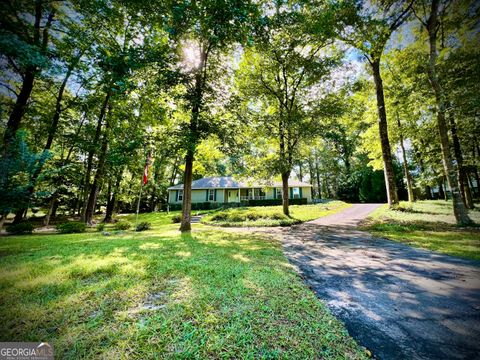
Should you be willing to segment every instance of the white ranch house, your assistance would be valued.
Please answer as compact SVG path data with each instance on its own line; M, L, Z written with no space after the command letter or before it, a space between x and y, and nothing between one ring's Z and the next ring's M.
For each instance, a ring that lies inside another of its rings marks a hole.
M261 184L260 182L253 183L249 183L237 181L230 177L207 177L192 182L192 204L209 202L214 203L236 203L247 202L251 200L282 199L282 182L274 182ZM289 199L305 199L309 204L312 200L312 185L308 183L302 182L295 180L289 180ZM168 204L181 204L183 200L183 184L179 184L168 188Z

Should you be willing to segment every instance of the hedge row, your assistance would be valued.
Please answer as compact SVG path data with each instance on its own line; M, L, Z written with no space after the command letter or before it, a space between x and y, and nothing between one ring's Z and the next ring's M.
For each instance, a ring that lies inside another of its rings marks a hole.
M262 200L251 200L243 201L239 203L226 203L210 202L192 203L192 210L206 210L220 208L242 207L251 206L271 206L282 205L282 199L264 199ZM296 198L294 199L289 199L289 205L307 205L307 198ZM173 211L176 210L181 210L183 204L169 204L169 210Z

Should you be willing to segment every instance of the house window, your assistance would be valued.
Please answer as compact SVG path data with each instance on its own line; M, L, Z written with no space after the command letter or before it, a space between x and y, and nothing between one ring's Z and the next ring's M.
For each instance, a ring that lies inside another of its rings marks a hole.
M209 201L214 201L214 189L209 189L209 198L208 196Z
M260 188L256 188L255 190L254 188L254 196L257 197L264 197L265 195L265 194L264 190Z
M300 191L298 187L294 187L293 190L293 198L296 199L296 198L300 198Z
M284 189L280 188L276 188L276 194L275 198L280 199L282 198L282 190Z
M178 190L178 201L183 201L183 190Z

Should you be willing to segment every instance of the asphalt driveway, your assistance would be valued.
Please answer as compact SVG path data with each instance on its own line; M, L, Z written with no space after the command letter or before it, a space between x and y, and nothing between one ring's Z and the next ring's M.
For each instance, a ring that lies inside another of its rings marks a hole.
M297 266L305 280L336 316L344 322L351 335L362 345L366 347L379 359L480 359L480 263L461 259L410 247L406 245L382 239L374 239L369 234L355 229L356 224L378 206L374 204L358 204L339 213L293 227L283 235L284 250L291 263Z

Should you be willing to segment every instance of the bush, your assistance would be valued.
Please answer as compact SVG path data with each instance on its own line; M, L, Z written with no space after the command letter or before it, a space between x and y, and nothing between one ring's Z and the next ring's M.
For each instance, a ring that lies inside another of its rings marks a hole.
M34 229L34 225L32 223L26 222L16 224L7 226L6 231L10 234L20 235L21 234L30 234L32 233Z
M289 218L285 215L286 214L281 213L275 213L271 215L270 218L274 220L285 220Z
M246 203L246 206L270 206L281 205L282 203L282 199L271 199L255 200L251 199L253 200L248 200L244 203ZM294 199L290 199L291 202Z
M100 223L96 226L96 230L100 232L104 231L106 224L104 223Z
M219 222L224 222L237 223L250 221L267 220L289 220L287 216L282 213L263 213L258 210L251 209L249 210L227 210L213 214L210 218L210 221Z
M61 233L67 234L72 233L81 233L85 232L86 228L86 224L82 222L68 222L60 224L56 225L57 230Z
M116 223L115 222L114 228L117 230L127 230L131 228L131 223L127 221L120 221Z
M411 204L400 203L392 206L392 209L396 211L407 212L414 212L413 207Z
M182 219L181 215L176 215L172 217L172 223L179 223L183 220Z
M226 221L228 217L228 216L227 212L223 211L221 212L219 212L212 215L211 218L212 221Z
M307 198L296 198L294 199L289 199L289 205L305 205L309 202L307 202Z
M145 231L150 229L151 227L151 223L147 222L142 222L136 225L135 231L139 232L140 231Z

